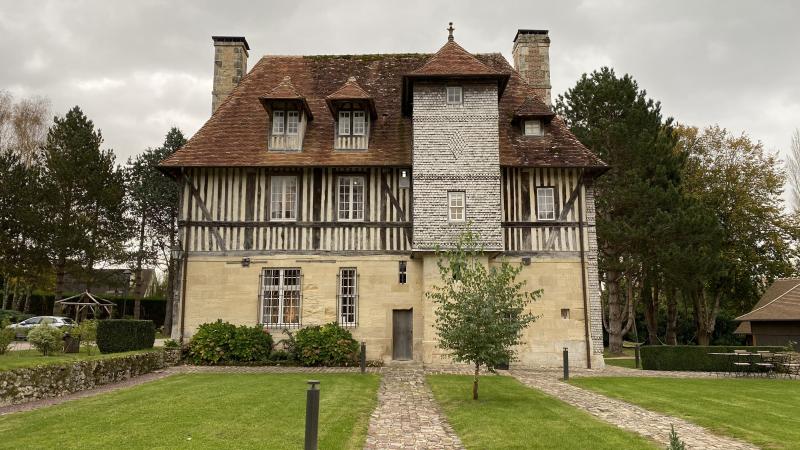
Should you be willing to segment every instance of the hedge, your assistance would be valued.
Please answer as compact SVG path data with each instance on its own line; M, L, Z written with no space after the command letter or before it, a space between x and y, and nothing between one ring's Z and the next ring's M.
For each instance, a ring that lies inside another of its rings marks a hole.
M153 321L157 328L163 326L166 312L166 299L162 298L154 298L148 297L141 300L141 318ZM30 298L28 311L25 317L44 315L52 315L54 300L54 295L47 293L33 293ZM135 300L133 297L120 297L106 296L102 294L98 294L98 296L111 301L117 305L113 309L113 318L120 318L123 316L133 316ZM65 298L75 294L69 293L64 293Z
M640 354L643 369L648 370L681 371L699 371L710 372L725 371L729 369L729 359L721 355L711 355L708 353L731 353L735 350L745 349L751 352L762 351L770 351L775 352L784 351L784 347L775 347L761 346L757 347L737 346L703 346L682 345L678 346L642 346Z
M155 339L155 327L152 321L146 320L132 320L123 319L119 320L99 320L97 327L96 343L101 353L112 353L146 349L153 347Z

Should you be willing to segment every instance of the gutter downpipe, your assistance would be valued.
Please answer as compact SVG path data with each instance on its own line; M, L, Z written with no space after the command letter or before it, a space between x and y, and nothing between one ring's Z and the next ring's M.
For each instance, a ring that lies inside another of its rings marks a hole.
M587 272L585 262L584 227L584 204L583 199L585 190L584 177L584 169L581 169L579 181L579 186L581 190L578 197L579 238L580 246L580 253L581 275L583 300L584 306L585 338L586 346L587 366L588 370L592 368L591 358L590 321L589 306L588 302Z

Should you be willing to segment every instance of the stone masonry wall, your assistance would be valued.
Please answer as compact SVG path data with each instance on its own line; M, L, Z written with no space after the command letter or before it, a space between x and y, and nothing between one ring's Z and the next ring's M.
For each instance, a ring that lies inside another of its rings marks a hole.
M463 105L448 105L446 101L446 85L442 83L418 83L414 85L413 112L413 158L414 250L432 250L438 245L446 247L456 242L461 232L471 223L472 230L478 233L486 250L502 250L500 182L497 85L490 83L463 84ZM466 223L453 223L448 220L448 191L464 191L466 199Z
M180 350L157 350L149 352L94 360L79 361L70 363L42 365L0 372L0 406L6 406L40 399L57 397L111 383L119 382L130 378L148 373L176 364L180 358Z
M233 89L247 72L247 63L248 53L242 42L226 42L215 42L215 53L214 76L212 96L212 114L227 97Z
M512 52L515 67L536 93L540 97L549 105L552 104L551 97L550 68L549 55L550 39L546 31L538 33L519 33L514 44Z
M598 355L603 355L602 312L601 295L599 278L598 251L595 211L595 204L594 189L590 184L586 189L586 214L588 246L587 258L588 268L588 284L590 328L590 332L593 352Z

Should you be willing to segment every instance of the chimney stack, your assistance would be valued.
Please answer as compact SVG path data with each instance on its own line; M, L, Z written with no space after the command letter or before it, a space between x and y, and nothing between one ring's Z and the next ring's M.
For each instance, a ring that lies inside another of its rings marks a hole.
M549 55L550 38L547 30L539 30L519 29L515 37L512 51L515 68L534 90L539 97L549 105L552 105L551 94Z
M249 46L245 38L236 36L212 36L215 49L215 57L214 74L212 96L212 114L216 111L218 107L227 97L233 89L247 72L247 62Z

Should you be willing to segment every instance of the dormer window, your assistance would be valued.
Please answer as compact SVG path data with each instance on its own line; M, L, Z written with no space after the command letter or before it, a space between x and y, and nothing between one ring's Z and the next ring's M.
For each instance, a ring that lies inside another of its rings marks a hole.
M272 135L298 135L300 116L300 111L290 111L277 110L273 111L272 126Z
M446 86L447 104L450 105L461 105L463 101L463 92L462 87L458 86Z
M303 138L309 121L314 118L305 99L297 90L289 77L284 77L283 81L269 92L259 98L268 113L267 131L269 135L268 144L268 149L276 151L302 151Z
M527 136L542 136L543 134L542 120L535 119L537 120L525 120L523 125L524 129L524 134Z
M360 109L362 105L355 103L350 103L339 108L337 115L336 139L334 148L338 150L360 150L368 148L369 121L369 115L365 109Z

